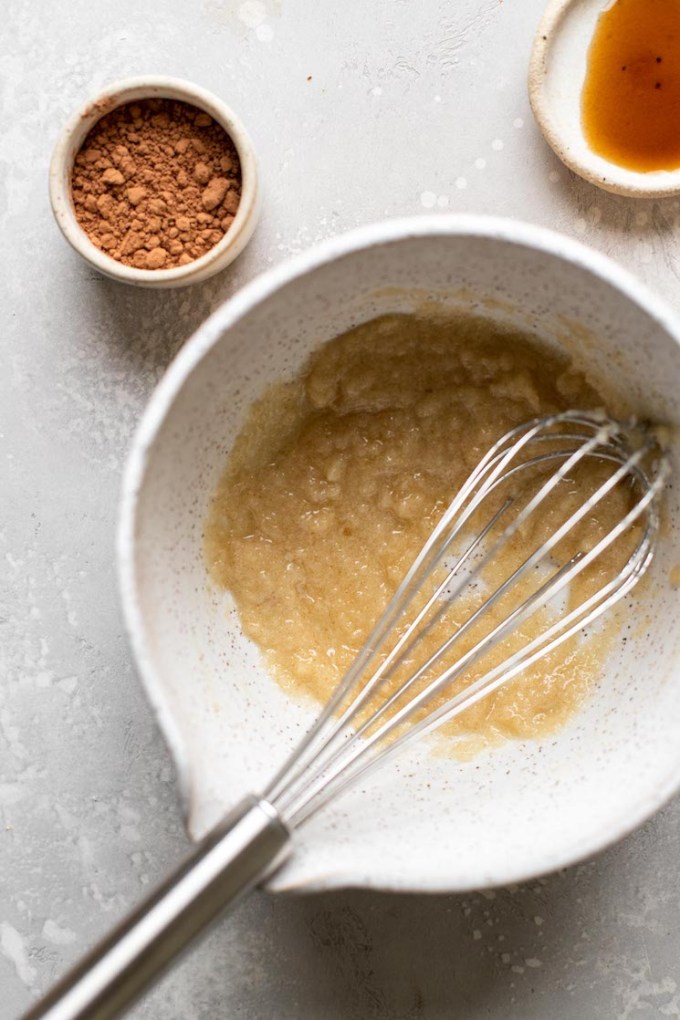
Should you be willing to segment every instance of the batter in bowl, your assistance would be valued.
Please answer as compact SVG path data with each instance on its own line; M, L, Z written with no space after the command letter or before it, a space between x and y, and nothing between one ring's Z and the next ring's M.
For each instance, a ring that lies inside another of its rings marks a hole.
M274 677L291 694L325 703L448 503L488 448L509 429L539 415L575 407L584 410L604 405L603 399L564 357L522 334L508 332L481 318L446 320L394 314L364 324L318 348L297 380L272 386L254 406L233 448L210 510L205 539L206 558L212 579L232 592L245 634L258 644ZM608 644L607 633L599 632L596 641L566 643L535 667L450 723L446 731L462 755L503 739L537 737L553 730L574 713L599 675ZM623 495L613 498L592 527L598 532L621 515ZM516 638L521 643L532 635L527 630Z

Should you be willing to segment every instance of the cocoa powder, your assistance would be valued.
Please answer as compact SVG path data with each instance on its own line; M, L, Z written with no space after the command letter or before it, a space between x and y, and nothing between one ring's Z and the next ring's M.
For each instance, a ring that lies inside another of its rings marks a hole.
M150 99L120 106L101 118L90 131L74 160L71 185L75 214L80 224L96 247L120 262L141 269L164 269L188 264L211 249L231 227L241 197L241 168L234 144L222 127L203 111L187 103L162 99Z

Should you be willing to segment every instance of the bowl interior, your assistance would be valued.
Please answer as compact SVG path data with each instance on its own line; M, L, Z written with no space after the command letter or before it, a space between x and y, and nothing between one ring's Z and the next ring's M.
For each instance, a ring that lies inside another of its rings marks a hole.
M256 648L242 636L229 596L209 584L202 553L202 529L210 497L249 405L269 383L294 375L314 347L357 323L391 310L417 310L426 298L454 311L468 310L534 333L568 351L640 414L680 425L680 347L669 326L630 294L636 286L609 262L544 232L488 227L475 231L440 224L368 242L365 238L255 283L234 302L222 308L185 349L151 403L137 441L134 493L130 505L132 547L121 547L127 618L144 676L180 762L193 836L198 836L243 793L263 787L315 714L314 706L292 703L263 669ZM409 752L333 804L300 833L294 859L269 882L274 889L355 885L401 889L465 889L515 881L568 863L614 839L645 817L673 791L680 775L680 643L677 630L678 594L671 584L671 569L680 563L680 512L677 486L669 492L668 521L644 596L626 607L629 639L608 657L607 674L587 704L565 728L542 742L510 743L464 764L433 753L427 743ZM672 455L678 471L677 442Z

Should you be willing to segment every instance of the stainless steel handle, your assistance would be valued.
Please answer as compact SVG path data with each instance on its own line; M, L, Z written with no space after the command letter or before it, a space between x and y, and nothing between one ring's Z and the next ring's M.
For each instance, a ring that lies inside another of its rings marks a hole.
M25 1016L24 1020L106 1020L117 1016L151 985L164 969L229 906L258 882L275 862L280 864L290 849L290 832L272 805L255 797L248 797L204 840L194 855L110 935L104 940Z

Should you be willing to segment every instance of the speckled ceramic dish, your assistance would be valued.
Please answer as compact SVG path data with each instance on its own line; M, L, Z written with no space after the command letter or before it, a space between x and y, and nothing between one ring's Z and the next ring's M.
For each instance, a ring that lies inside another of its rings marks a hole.
M550 0L535 35L529 70L529 94L534 115L547 141L562 161L583 178L608 191L632 197L646 198L667 196L680 193L680 169L671 171L637 172L612 163L592 151L586 141L581 124L581 95L586 74L588 50L600 15L611 4L611 0Z
M256 648L242 637L229 597L209 584L203 559L202 530L210 497L249 405L268 384L295 374L314 347L357 323L389 311L418 309L426 298L454 311L470 310L532 332L569 351L617 390L642 414L680 426L680 326L665 306L611 261L559 235L508 221L479 218L424 217L369 227L331 241L260 277L214 314L185 346L156 390L137 433L125 478L119 541L119 561L125 614L143 681L176 760L191 834L197 838L246 791L263 787L315 714L314 705L291 702L263 669ZM643 599L630 610L628 638L608 660L607 675L581 712L562 730L542 742L510 743L464 764L438 754L426 743L375 775L319 815L297 837L297 853L268 883L274 890L309 890L351 885L400 890L461 890L514 882L576 861L619 838L658 808L680 786L680 596L671 583L680 562L680 486L670 491L668 521ZM677 478L680 471L677 442L672 453Z
M49 184L50 201L57 224L72 247L98 271L120 282L161 289L184 286L203 281L225 268L241 253L253 234L260 212L260 190L257 164L251 140L241 120L219 97L191 82L160 75L134 77L117 82L92 99L67 122L57 140L50 165ZM111 257L94 245L80 225L75 214L71 192L71 176L75 158L88 133L101 117L124 104L151 98L179 100L204 110L227 132L236 147L241 165L242 183L241 199L232 225L220 241L199 258L186 265L167 269L145 270L126 265Z

